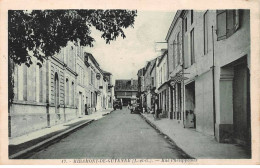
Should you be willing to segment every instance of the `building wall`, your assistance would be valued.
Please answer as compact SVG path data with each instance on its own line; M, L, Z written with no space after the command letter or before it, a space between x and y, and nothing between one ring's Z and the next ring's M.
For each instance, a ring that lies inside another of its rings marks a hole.
M58 124L62 122L65 122L76 117L76 109L71 103L69 107L66 104L66 91L65 82L67 76L71 81L75 81L76 75L74 70L75 66L75 55L72 54L72 52L66 52L68 48L63 48L60 53L53 57L43 63L41 69L37 64L38 61L33 57L32 58L33 64L29 68L24 65L19 66L15 65L14 80L15 85L14 90L15 95L13 104L12 104L10 112L10 121L11 137L15 137L21 135L43 128ZM57 104L55 104L55 73L58 78L58 100ZM67 58L68 60L69 58L71 63L65 67ZM74 98L71 95L70 99ZM72 93L73 89L69 92Z
M212 33L211 26L215 24L215 18L214 11L193 11L193 23L191 23L191 10L187 10L184 20L183 26L185 30L185 18L187 18L187 31L184 30L184 65L185 69L184 71L185 75L188 79L184 81L185 89L186 85L195 80L195 97L196 97L194 113L196 118L196 129L201 132L211 135L214 135L213 104L213 93L212 72L211 68L213 64L212 59L213 50L212 49ZM192 52L191 42L192 38L191 31L195 32L194 33L194 58L193 63L191 54ZM207 43L207 52L204 51L204 48ZM207 31L206 35L204 37L204 31ZM205 19L207 23L204 28ZM206 40L204 44L204 38L207 38L207 42ZM185 103L189 100L185 98ZM183 105L186 107L186 104Z
M75 46L76 54L76 71L78 75L77 78L77 83L76 100L76 104L79 117L80 116L85 115L85 105L87 100L86 99L86 93L85 88L87 84L85 79L87 76L85 72L84 54L83 53L82 48L81 46L77 46L76 48Z
M216 84L216 132L215 130L217 140L220 142L230 141L230 139L235 134L233 131L234 125L234 118L236 114L235 107L233 106L235 99L233 94L234 90L233 86L235 74L234 67L239 64L242 63L246 64L248 70L250 75L250 14L250 10L239 10L239 27L236 32L229 37L225 39L221 40L215 42L216 74L215 82ZM241 129L242 132L250 132L250 128L244 130ZM247 88L241 88L239 92L244 92ZM250 110L246 109L246 110L250 117ZM243 119L248 121L248 115ZM244 99L247 99L248 95L244 95ZM245 143L249 143L250 140L247 139ZM215 39L217 39L217 35L215 33ZM241 120L241 124L246 121ZM242 79L240 82L243 83ZM217 14L215 12L215 17Z
M196 129L201 132L211 135L214 135L213 129L214 131L213 114L213 104L212 79L212 75L211 71L206 73L205 73L197 78L195 82L195 97L197 97L195 103L195 107L196 125Z
M173 76L179 71L176 71L176 69L180 70L182 62L182 26L183 22L181 18L179 18L176 23L174 28L171 33L167 42L168 48L168 59L169 73L172 77ZM177 54L179 54L179 62L178 64ZM179 41L178 43L177 36L179 33Z

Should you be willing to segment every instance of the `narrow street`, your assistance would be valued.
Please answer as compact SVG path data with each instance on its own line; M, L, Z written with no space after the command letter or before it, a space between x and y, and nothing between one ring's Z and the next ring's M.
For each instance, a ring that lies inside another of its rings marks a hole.
M60 141L39 152L34 154L30 159L61 159L84 158L105 158L109 159L120 158L159 158L157 159L166 158L184 158L185 156L183 152L182 152L175 146L170 145L160 134L149 125L137 114L131 114L127 108L123 108L122 110L117 110L103 118L94 122L87 126L71 134Z

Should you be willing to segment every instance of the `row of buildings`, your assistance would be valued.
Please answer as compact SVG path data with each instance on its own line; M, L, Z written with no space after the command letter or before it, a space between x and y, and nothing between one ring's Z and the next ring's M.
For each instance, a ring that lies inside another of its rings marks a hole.
M138 81L133 79L129 79L115 80L115 85L114 89L115 93L115 98L121 101L124 106L126 106L130 103L132 104L136 102L138 90Z
M193 129L207 135L213 135L218 142L232 142L251 146L250 99L250 10L207 10L203 11L183 10L177 10L166 37L167 49L163 50L160 56L147 62L145 66L138 71L138 89L142 106L148 111L153 111L160 112L160 118L167 118L182 125L188 129Z
M66 47L61 49L60 53L46 60L42 63L33 58L33 63L29 68L25 65L15 65L13 74L14 82L14 99L9 112L9 136L13 137L25 134L32 131L51 126L93 113L103 109L112 108L114 93L112 79L112 74L101 69L100 66L92 54L83 51L83 47L69 43Z

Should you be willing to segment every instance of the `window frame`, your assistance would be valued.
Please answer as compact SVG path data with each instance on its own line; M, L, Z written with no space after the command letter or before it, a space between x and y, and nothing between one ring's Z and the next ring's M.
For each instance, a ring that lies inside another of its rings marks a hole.
M194 14L193 10L190 11L191 15L191 26L193 24L194 20Z
M227 9L225 10L217 10L216 13L216 20L217 36L217 41L223 40L229 38L231 36L239 29L240 25L240 13L239 9ZM226 17L225 18L225 24L226 26L225 31L225 35L221 36L219 36L219 31L218 26L219 28L218 15L225 13ZM234 26L230 29L228 29L228 18L231 11L233 11L232 18L234 22L233 25Z
M195 33L194 32L194 27L190 32L190 53L191 65L192 65L196 62L195 57L195 46L193 45L195 45L194 41L194 37Z
M208 15L208 11L206 11L203 16L203 29L204 43L204 55L206 55L209 51L209 45L208 41L209 43L208 32L208 20L209 22ZM207 26L206 24L207 22Z

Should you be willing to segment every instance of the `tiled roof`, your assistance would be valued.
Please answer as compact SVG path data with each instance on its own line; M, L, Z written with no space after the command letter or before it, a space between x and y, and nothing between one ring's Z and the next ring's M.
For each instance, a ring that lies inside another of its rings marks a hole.
M115 91L137 91L138 89L138 80L133 80L133 84L131 86L131 79L129 80L116 80L115 83Z

